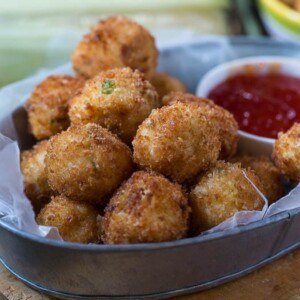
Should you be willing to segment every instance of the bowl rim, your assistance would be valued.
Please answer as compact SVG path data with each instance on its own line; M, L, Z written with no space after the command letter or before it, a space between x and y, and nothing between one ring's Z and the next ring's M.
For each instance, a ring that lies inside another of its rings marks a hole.
M278 21L280 23L295 33L300 34L300 13L298 12L294 9L283 3L279 0L259 0L259 3L262 11L264 11L272 15L272 17Z
M68 249L76 251L97 252L131 252L161 250L173 248L189 246L198 243L208 243L212 240L227 238L234 235L255 230L265 226L269 226L280 221L291 218L295 215L300 215L300 207L299 207L277 213L269 217L247 224L224 230L217 231L212 233L206 233L191 237L187 237L182 239L162 242L133 244L88 244L76 243L53 239L46 237L42 237L11 226L0 219L0 227L14 235L18 236L19 238L27 240L31 242L46 245L51 247Z
M300 59L281 56L273 56L267 55L265 56L247 57L236 59L222 63L216 66L211 69L202 77L197 85L196 90L196 95L202 97L207 97L209 93L203 93L204 86L206 85L207 78L213 77L217 74L225 70L235 70L245 65L251 64L254 65L267 65L273 63L279 63L282 65L290 65L294 67L298 64L300 69ZM274 138L270 138L253 134L247 132L242 130L238 130L239 135L245 138L251 139L260 142L268 144L272 144L276 141ZM215 87L217 84L212 86Z
M252 134L245 131L239 130L238 131L239 135L245 138L252 139L254 139L259 142L266 143L271 145L275 143L275 139L266 137L264 137Z

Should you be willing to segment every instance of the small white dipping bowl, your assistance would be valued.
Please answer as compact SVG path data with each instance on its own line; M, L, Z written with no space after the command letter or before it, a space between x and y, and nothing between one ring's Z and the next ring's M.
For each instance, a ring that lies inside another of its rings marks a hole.
M219 84L223 82L230 77L234 75L249 73L260 74L277 73L289 75L300 78L300 59L272 56L261 56L257 57L253 57L240 59L221 64L211 70L205 74L197 87L196 96L207 97L211 90L215 88ZM255 155L271 155L275 139L263 137L252 134L239 130L239 141L238 150L244 153ZM260 109L258 105L256 109Z

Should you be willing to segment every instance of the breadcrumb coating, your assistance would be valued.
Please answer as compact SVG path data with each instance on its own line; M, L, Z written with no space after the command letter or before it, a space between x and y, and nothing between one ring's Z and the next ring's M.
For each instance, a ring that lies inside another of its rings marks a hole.
M106 199L104 197L113 192L121 183L125 179L130 176L133 167L131 150L115 136L107 130L98 125L92 123L84 125L73 125L67 130L51 138L49 142L48 152L45 158L48 181L52 189L75 200L89 201L95 203L105 204Z
M287 176L290 180L298 182L300 181L300 123L296 123L285 133L280 133L274 145L273 152L273 157L275 164L283 174Z
M279 170L273 163L269 157L265 156L253 156L243 154L245 155L240 155L233 158L230 162L240 162L243 168L251 168L255 173L260 180L263 187L265 197L268 199L269 204L270 204L276 201L284 195L284 187L281 181L281 175Z
M136 132L139 125L151 112L155 108L159 106L159 101L158 96L155 90L149 82L145 80L143 74L138 71L133 71L129 68L121 68L119 69L114 69L100 73L92 79L88 81L82 91L71 100L69 115L72 123L77 124L96 123L106 128L120 137L125 143L130 144Z
M81 77L74 77L66 75L59 75L48 77L35 87L33 92L25 104L25 108L28 114L28 118L30 126L30 129L35 138L39 140L48 138L55 134L67 129L70 123L68 113L69 101L84 84L85 80Z
M214 122L219 130L221 145L221 149L219 159L227 159L231 157L235 154L237 149L238 135L238 125L236 121L231 113L225 109L217 105L212 101L208 99L196 96L191 94L179 92L172 92L162 98L162 105L172 105L177 102L186 103L197 103L201 108L203 113Z
M150 81L158 93L160 99L161 99L166 95L173 91L182 92L186 92L186 88L184 84L179 80L174 77L173 77L167 73L155 73L151 79Z
M102 238L104 243L111 244L158 242L174 240L185 237L187 233L190 210L186 196L179 185L172 183L161 175L140 171L133 174L129 180L122 184L110 201L105 211L105 215L103 219L103 233Z
M45 170L45 162L44 162L47 151L48 141L44 140L36 144L32 149L21 152L21 170L23 174L24 182L24 192L31 202L33 206L35 212L38 213L43 206L50 201L50 197L53 192L52 191L48 184L47 178Z
M206 104L211 106L216 105L211 100L201 97L199 97L189 93L187 93L176 91L171 91L171 92L167 94L162 98L162 102L163 106L170 105L172 105L178 102L185 103L199 103L200 105L204 105Z
M60 234L64 241L80 243L100 243L101 225L101 218L96 209L90 204L70 199L64 196L51 197L51 202L43 208L37 217L37 222L39 225L50 226L54 226L58 228Z
M244 210L260 210L264 207L264 202L262 198L251 184L249 180L260 190L262 189L261 183L253 171L249 169L242 169L238 163L232 164L219 161L216 165L200 176L199 181L190 193L190 204L192 208L192 226L194 234L198 234L205 230L209 229L221 223L235 214L236 212Z
M156 68L158 56L158 51L155 45L155 41L151 34L143 27L130 19L120 16L113 16L101 21L99 21L75 48L72 55L72 61L74 70L78 73L87 77L91 77L102 71L114 68L129 67L134 70L137 69L146 75L147 78L151 78Z
M159 109L152 111L151 115L141 124L133 141L134 155L134 161L142 167L158 172L178 182L183 182L191 178L215 163L219 154L220 146L219 135L219 131L209 119L202 112L200 107L194 103L179 103L169 106L165 106Z

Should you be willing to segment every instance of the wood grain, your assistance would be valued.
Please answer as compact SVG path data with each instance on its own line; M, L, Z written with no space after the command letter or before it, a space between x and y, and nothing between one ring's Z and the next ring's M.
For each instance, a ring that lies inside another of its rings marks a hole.
M53 300L54 298L46 296L40 293L33 290L26 286L7 271L1 263L0 264L0 291L7 299L12 300Z
M300 248L294 252L244 277L216 288L199 293L177 297L176 300L205 300L203 299L222 300L226 299L235 300L250 300L254 299L265 300L273 299L277 300L300 300ZM0 292L6 296L10 300L53 300L54 298L44 295L29 288L19 281L13 276L8 273L0 263Z

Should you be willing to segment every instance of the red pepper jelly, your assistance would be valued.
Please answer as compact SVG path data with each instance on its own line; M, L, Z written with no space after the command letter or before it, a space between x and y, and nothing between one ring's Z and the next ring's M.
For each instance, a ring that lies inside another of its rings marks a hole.
M241 74L230 77L226 80L217 86L209 93L208 97L216 103L229 111L233 114L239 125L239 129L249 133L264 137L273 138L277 138L277 134L282 131L285 132L296 122L300 122L300 78L293 77L288 75L271 73L266 75L252 74Z

